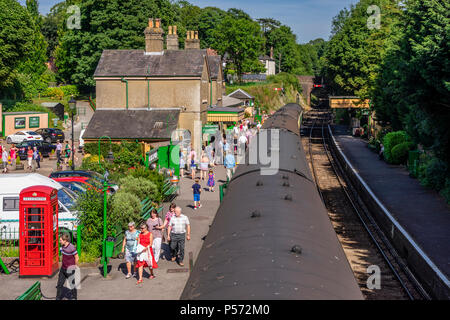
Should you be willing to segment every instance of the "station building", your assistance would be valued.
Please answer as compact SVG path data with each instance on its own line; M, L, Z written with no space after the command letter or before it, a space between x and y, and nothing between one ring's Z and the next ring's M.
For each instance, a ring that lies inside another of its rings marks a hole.
M202 127L207 121L207 107L213 105L221 105L224 86L221 58L210 51L200 49L200 42L197 31L187 31L184 50L180 50L176 26L169 26L164 50L163 30L160 19L149 19L148 27L144 30L145 40L145 50L104 50L93 77L96 82L96 110L82 138L87 142L97 141L102 135L109 135L113 141L130 140L143 142L147 149L168 143L172 140L178 140L180 136L190 139L195 149L199 152L202 144Z

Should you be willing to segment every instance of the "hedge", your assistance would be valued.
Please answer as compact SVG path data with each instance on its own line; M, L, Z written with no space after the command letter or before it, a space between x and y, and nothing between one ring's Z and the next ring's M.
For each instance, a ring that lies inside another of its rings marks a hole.
M411 142L404 142L399 144L398 144L393 147L391 152L392 156L392 162L390 163L397 164L406 164L406 163L408 159L409 151L413 148L414 144Z

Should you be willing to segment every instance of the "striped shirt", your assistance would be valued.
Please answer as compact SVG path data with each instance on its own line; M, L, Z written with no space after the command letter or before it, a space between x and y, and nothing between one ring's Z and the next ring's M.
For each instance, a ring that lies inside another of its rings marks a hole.
M186 233L186 226L190 224L189 221L188 217L182 214L178 217L175 215L171 218L170 223L171 228L172 226L171 233L177 234L181 234Z
M77 255L77 251L75 247L72 243L69 243L68 245L64 247L60 247L60 248L62 255L62 269L67 269L70 267L75 265L75 255Z

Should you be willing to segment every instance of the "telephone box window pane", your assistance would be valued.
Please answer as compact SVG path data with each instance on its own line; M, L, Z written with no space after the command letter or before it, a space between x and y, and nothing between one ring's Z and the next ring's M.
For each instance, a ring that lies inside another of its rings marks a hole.
M18 211L19 209L19 198L13 197L4 197L3 200L3 211Z

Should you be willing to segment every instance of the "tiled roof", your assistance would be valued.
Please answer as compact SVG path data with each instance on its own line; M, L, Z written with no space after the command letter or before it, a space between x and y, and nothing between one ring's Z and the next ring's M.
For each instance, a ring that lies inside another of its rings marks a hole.
M123 109L118 110L106 109L108 110L97 109L89 123L83 136L83 139L96 139L105 135L115 139L170 139L172 131L176 129L178 123L180 110L174 109L168 110L135 110L131 109L127 110Z
M221 57L216 55L217 56L207 56L209 66L211 75L211 79L217 79L220 71Z
M230 97L231 97L239 99L251 99L255 98L243 90L242 89L238 89L228 95Z
M143 50L104 50L97 66L94 77L111 76L189 76L198 77L202 75L204 60L204 56L206 56L206 50L167 50L161 55L146 55Z
M242 105L243 101L242 100L227 96L222 96L222 106L225 107L233 107Z

